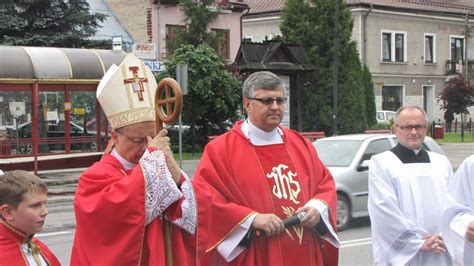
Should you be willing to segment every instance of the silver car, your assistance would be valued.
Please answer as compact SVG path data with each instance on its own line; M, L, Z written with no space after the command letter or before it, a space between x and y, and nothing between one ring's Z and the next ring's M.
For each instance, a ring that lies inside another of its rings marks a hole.
M368 167L370 158L374 155L388 150L396 145L398 140L396 136L392 134L355 134L351 135L343 135L319 139L313 142L314 145L320 158L328 168L335 180L338 197L337 212L337 226L338 230L344 230L349 224L352 218L368 216L367 202L368 200ZM440 146L431 138L427 136L424 142L424 146L428 150L445 155Z

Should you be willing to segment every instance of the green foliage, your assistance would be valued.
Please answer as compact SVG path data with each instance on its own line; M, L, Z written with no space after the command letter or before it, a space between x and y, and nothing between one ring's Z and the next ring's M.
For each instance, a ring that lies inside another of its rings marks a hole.
M188 93L184 97L183 117L182 118L183 124L190 126L190 132L189 136L193 138L191 143L203 146L207 141L207 136L212 135L220 134L224 132L239 118L237 112L241 100L240 96L241 82L236 79L232 74L225 69L224 64L220 57L216 54L215 50L206 44L203 44L196 47L189 45L184 45L176 50L171 57L169 62L165 63L166 71L161 73L158 78L159 80L167 76L175 77L175 69L178 64L188 64Z
M370 127L377 124L376 115L375 95L374 92L374 83L372 79L371 73L366 65L364 65L362 71L362 85L364 89L365 93L365 98L364 98L367 117L367 123L369 127Z
M89 47L95 44L102 44L102 42L86 40L86 38L93 36L106 16L102 14L89 14L89 4L85 1L49 0L21 1L11 1L3 1L0 5L0 43L4 45L40 46L55 47Z
M437 139L436 141L440 143L473 143L474 141L474 132L467 134L464 136L463 137L461 133L452 133L444 132L444 138L442 139Z
M171 54L178 48L184 45L192 45L196 47L204 43L209 45L215 48L217 39L212 33L208 31L208 25L217 18L217 11L213 11L210 7L214 4L215 0L203 0L199 1L187 0L180 0L180 7L185 17L186 30L175 31L176 37L174 42L167 42L167 48Z
M454 113L458 114L465 113L463 114L469 113L467 108L474 105L474 86L467 80L462 77L458 76L451 79L446 83L446 86L443 91L439 96L438 101L442 101L441 108L445 110L449 109Z
M303 83L303 127L305 131L325 131L327 136L332 131L333 121L333 77L334 63L333 58L336 51L339 55L338 84L338 131L343 134L361 132L367 128L369 123L374 125L375 113L374 91L369 89L372 83L370 73L362 68L355 43L351 39L351 35L353 24L350 12L341 0L339 23L339 35L340 39L339 50L335 51L334 46L334 0L315 0L310 2L302 0L287 0L282 12L282 21L280 28L284 41L288 43L301 44L306 48L309 58L316 68L312 73L305 75Z
M390 125L389 124L381 123L377 123L369 127L369 130L382 130L391 129Z

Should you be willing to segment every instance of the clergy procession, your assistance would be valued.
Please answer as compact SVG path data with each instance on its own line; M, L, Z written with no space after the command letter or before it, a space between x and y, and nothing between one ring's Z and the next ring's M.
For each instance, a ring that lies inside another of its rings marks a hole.
M235 123L233 127L207 144L194 176L190 179L174 159L167 130L163 128L163 122L170 123L179 116L183 103L179 86L173 79L164 79L158 85L154 76L141 60L129 53L119 66L113 65L106 73L98 85L96 96L112 128L111 140L101 160L95 163L81 174L75 195L74 208L76 223L70 265L237 265L260 266L287 265L338 265L340 242L336 226L337 194L334 178L320 159L312 143L296 131L280 126L288 99L282 80L275 73L260 71L249 75L242 86L242 104L246 119ZM402 106L395 114L394 131L399 143L389 151L372 156L369 167L369 194L368 207L371 223L374 265L474 265L474 155L468 157L455 173L446 156L428 151L422 145L428 130L428 118L424 110L416 106ZM48 213L46 206L47 186L37 177L22 170L0 173L0 265L60 265L58 258L34 235L41 231Z

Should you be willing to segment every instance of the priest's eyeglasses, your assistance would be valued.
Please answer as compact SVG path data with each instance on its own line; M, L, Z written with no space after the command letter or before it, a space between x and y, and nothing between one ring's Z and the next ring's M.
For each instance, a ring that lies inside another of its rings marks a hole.
M417 132L424 130L426 127L426 125L417 124L415 125L407 125L401 126L397 125L400 129L407 132L411 132L414 128Z
M262 98L246 97L251 100L256 100L260 102L265 105L270 106L275 102L278 104L276 105L281 105L286 104L287 100L287 98L285 97L269 98L271 97L266 98Z

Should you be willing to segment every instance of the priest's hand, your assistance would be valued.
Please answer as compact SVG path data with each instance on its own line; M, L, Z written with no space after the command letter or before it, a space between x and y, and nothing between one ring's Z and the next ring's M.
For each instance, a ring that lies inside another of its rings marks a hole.
M422 246L421 249L423 251L431 251L437 253L445 253L446 251L446 247L444 241L441 236L441 235L432 234L428 234L423 237L425 241Z
M165 156L167 164L168 169L171 174L173 179L177 185L181 185L181 170L178 165L173 156L171 148L170 139L167 135L167 129L163 129L153 138L147 136L148 142L148 147L154 147L163 152Z
M466 234L467 239L471 242L474 242L474 221L471 221L468 225L467 227Z
M312 228L316 226L320 221L320 214L318 210L314 208L309 206L304 206L306 207L301 207L297 210L295 214L302 212L303 212L307 213L301 221L300 226L303 227Z
M252 223L252 228L257 231L264 232L266 236L273 236L281 234L284 230L284 226L283 222L279 217L274 214L257 214Z

